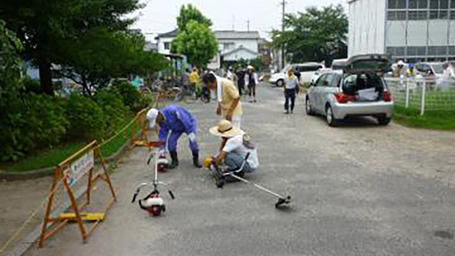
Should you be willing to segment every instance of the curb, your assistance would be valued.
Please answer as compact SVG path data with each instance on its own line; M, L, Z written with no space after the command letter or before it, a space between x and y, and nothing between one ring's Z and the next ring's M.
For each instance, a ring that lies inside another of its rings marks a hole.
M55 167L49 167L45 168L22 172L12 172L0 171L0 180L13 181L21 181L25 180L34 179L50 176L54 173ZM117 161L128 149L131 140L127 140L114 154L107 158L106 157L104 162L109 163ZM94 163L100 163L99 159Z

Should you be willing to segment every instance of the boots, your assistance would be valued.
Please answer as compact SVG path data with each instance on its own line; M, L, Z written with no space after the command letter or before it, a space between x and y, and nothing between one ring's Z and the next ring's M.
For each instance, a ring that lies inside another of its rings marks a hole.
M179 163L178 156L176 151L172 151L174 152L170 152L171 159L172 161L169 167L167 168L169 169L173 169L177 167L178 167Z
M199 160L199 152L193 152L193 163L194 167L198 168L202 168L202 165L200 161Z

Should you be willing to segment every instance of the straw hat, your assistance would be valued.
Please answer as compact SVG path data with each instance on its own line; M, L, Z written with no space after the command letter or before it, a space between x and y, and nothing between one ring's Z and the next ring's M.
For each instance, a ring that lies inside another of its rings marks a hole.
M245 132L240 129L235 127L234 128L231 122L227 120L221 120L218 124L218 125L211 128L210 129L210 133L211 133L216 136L225 137L229 138L232 137L243 134Z
M247 69L251 69L254 70L254 67L252 65L248 65L247 68Z

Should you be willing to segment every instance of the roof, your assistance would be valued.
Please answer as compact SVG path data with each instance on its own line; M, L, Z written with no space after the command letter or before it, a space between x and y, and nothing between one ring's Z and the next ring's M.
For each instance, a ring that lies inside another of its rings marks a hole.
M178 31L177 27L176 29L173 30L165 33L159 34L155 37L155 39L164 38L168 38L177 37Z
M224 56L232 54L236 52L240 51L244 50L242 51L248 52L254 55L256 55L259 53L252 51L254 50L251 50L242 46L241 44L239 47L230 51L226 52L222 54Z
M254 39L258 40L260 37L259 32L257 31L238 31L226 30L224 31L214 31L217 39Z

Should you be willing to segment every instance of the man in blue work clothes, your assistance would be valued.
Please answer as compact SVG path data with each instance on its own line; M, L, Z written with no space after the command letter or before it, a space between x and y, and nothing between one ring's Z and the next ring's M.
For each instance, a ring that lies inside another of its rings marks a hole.
M172 161L168 169L175 169L179 164L177 152L177 146L178 140L183 133L187 134L190 142L189 144L193 157L193 165L198 168L201 168L202 166L199 160L199 147L196 139L197 123L196 119L184 108L176 105L171 105L159 110L153 108L148 111L146 116L149 121L149 127L153 128L157 122L160 128L158 138L159 140L164 141L162 148L163 150L167 145Z

